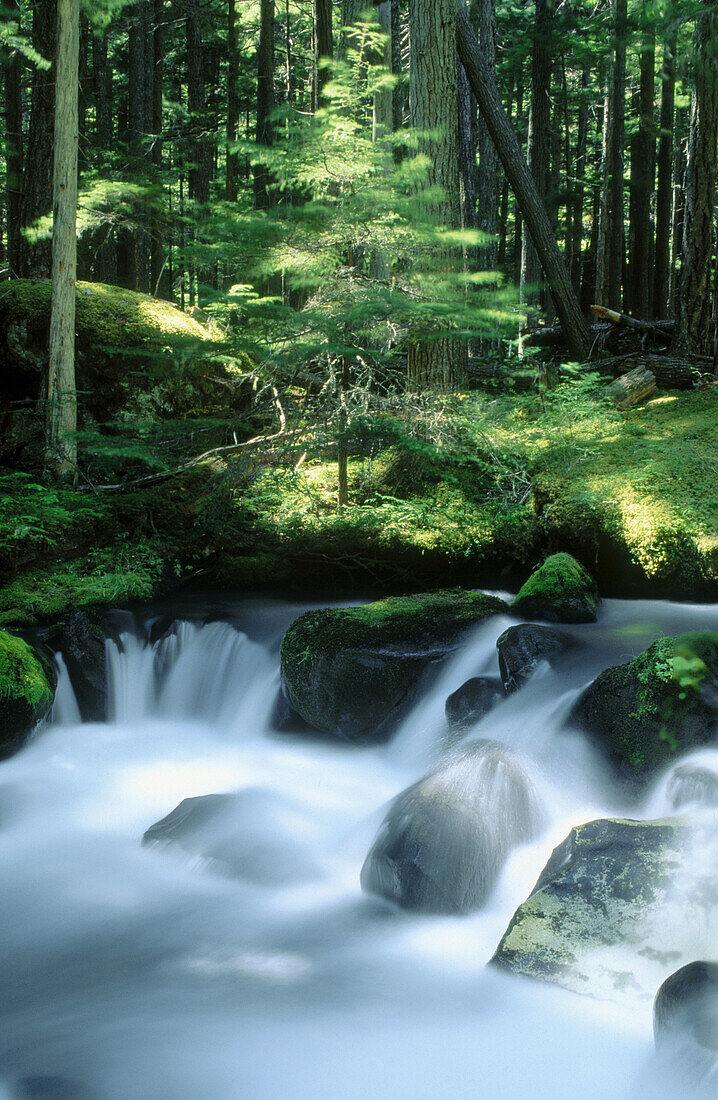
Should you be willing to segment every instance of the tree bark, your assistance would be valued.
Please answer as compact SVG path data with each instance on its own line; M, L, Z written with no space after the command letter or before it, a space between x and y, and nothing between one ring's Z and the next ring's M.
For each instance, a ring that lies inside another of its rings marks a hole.
M57 8L56 0L44 0L33 7L33 27L32 36L33 48L47 61L52 63L48 70L35 66L32 78L31 107L27 146L26 164L32 166L32 172L25 172L22 201L22 223L25 228L31 227L41 218L50 214L53 206L53 125L55 101L55 74L54 63L56 40ZM48 278L51 268L51 243L49 239L30 240L26 238L23 247L23 275Z
M235 0L228 0L227 41L228 68L227 75L226 158L225 197L228 202L236 202L238 194L238 155L231 148L238 139L239 133L239 99L238 90L239 68ZM287 37L290 30L287 26Z
M671 225L674 109L675 97L675 60L677 41L674 32L664 46L660 114L660 133L657 164L656 220L654 277L654 315L658 317L665 316L668 310L670 279L670 247Z
M686 158L684 142L687 115L686 108L680 107L675 112L672 205L672 216L669 299L669 313L676 317L678 312L678 298L679 264L683 249L683 238L685 203Z
M640 126L631 141L629 260L629 280L628 310L642 317L653 317L653 231L651 209L655 177L655 125L654 121L655 69L655 33L646 21L640 56L640 85L635 104ZM644 21L648 17L644 9Z
M483 118L479 117L477 129L479 162L476 178L478 201L478 228L493 239L478 248L477 265L479 270L496 270L498 258L497 238L499 230L499 160L487 126ZM478 35L480 44L490 71L495 75L496 67L497 31L496 25L495 0L477 0L475 20L478 25Z
M8 265L11 275L20 276L22 268L22 237L21 230L23 141L22 124L22 91L21 86L22 60L19 51L13 51L5 66L5 136L6 170L7 238L7 255Z
M539 195L545 205L548 189L551 123L551 73L553 49L553 0L536 0L534 39L532 58L532 76L528 139L528 164ZM525 234L522 245L521 284L521 299L526 307L538 308L540 301L541 264L533 240Z
M522 211L541 261L571 353L578 359L586 358L590 348L590 338L586 320L581 311L553 233L549 218L503 106L492 74L486 65L477 40L470 23L465 3L461 0L458 7L457 31L459 51L461 59L498 153Z
M71 481L75 479L77 454L76 445L77 402L75 383L75 313L78 132L79 0L58 0L58 28L56 74L56 103L54 137L52 267L52 284L48 382L48 425L46 451L46 465L49 473L59 480Z
M575 180L572 190L572 230L571 273L574 289L577 294L580 292L583 261L583 223L585 183L587 159L588 117L588 94L590 74L588 63L584 63L581 75L575 156Z
M609 106L610 119L608 128L609 142L607 153L608 193L606 257L607 261L606 296L605 301L613 305L620 303L625 256L624 233L624 165L625 109L626 42L627 28L627 0L612 0L614 27L614 49Z
M614 380L605 390L612 403L619 408L627 408L643 400L654 392L656 388L656 380L654 374L642 365Z
M270 147L273 143L272 113L274 108L274 23L275 9L274 0L261 0L259 41L257 53L257 114L256 137L257 145ZM265 165L258 164L254 165L254 204L256 209L268 209L271 203L270 190L271 177Z
M161 188L162 180L163 144L162 140L163 122L164 41L163 36L163 0L154 0L152 44L153 59L151 128L153 136L152 147L152 163L154 168L156 187ZM171 290L168 285L165 295L160 290L164 267L164 251L160 219L153 211L150 230L151 244L151 293L156 297L169 297Z
M327 105L322 92L330 78L330 71L325 62L333 59L332 0L313 0L313 31L314 53L314 110Z

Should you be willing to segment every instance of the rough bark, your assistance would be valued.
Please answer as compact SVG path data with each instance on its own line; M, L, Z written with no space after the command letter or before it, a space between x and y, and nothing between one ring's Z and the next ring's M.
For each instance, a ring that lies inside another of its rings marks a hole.
M152 111L151 115L152 149L152 162L155 173L156 186L161 186L161 177L163 158L163 145L162 141L163 119L164 42L163 37L163 0L154 0L152 43L153 69L152 80ZM160 285L163 280L164 252L160 221L157 214L153 212L150 229L151 245L151 291L154 296L163 298L171 293L169 284L163 294L160 289Z
M713 248L713 221L716 175L716 155L718 139L718 52L715 47L718 36L718 12L712 3L697 22L695 34L695 53L688 162L686 173L685 215L679 299L677 350L702 355L712 355L713 351L709 330L710 308L710 279Z
M584 62L581 75L580 92L577 126L577 135L575 151L575 180L572 193L572 230L571 273L574 290L579 293L581 283L583 248L583 222L586 168L587 164L588 109L588 94L590 75L590 67Z
M620 303L625 255L624 236L624 163L625 117L626 46L627 24L627 0L612 0L613 17L614 49L609 107L611 117L608 132L610 136L607 154L608 185L607 236L606 257L607 261L606 302Z
M536 0L534 39L532 57L532 74L528 140L528 165L541 198L545 205L548 189L551 122L551 72L553 49L553 22L554 0ZM541 266L537 251L532 239L525 234L522 245L521 284L521 300L528 307L538 307L540 300L540 288Z
M656 380L654 374L644 366L639 366L610 383L606 389L607 394L612 403L619 408L627 408L644 400L656 390Z
M503 107L493 75L486 65L477 40L470 23L466 7L462 0L458 8L457 26L459 53L479 106L525 219L541 261L572 354L578 359L585 359L590 349L590 338L586 320L581 311L553 233L549 218L509 120Z
M76 452L75 325L76 235L77 201L79 23L79 0L58 0L58 30L56 74L56 104L54 134L52 272L52 285L48 380L48 421L46 463L49 472L59 480L74 480L76 469Z
M655 177L655 125L654 121L655 69L655 35L653 29L647 26L644 30L640 59L640 87L635 98L635 107L639 121L638 129L631 139L629 243L629 278L628 309L641 317L651 317L653 313L653 230L651 208Z
M478 270L496 270L498 257L496 240L499 230L499 160L485 121L480 117L478 121L477 132L479 162L477 172L478 228L493 239L479 248L477 262ZM475 7L475 23L478 27L478 38L489 68L495 75L497 39L495 0L477 0Z
M239 103L238 88L239 68L235 0L228 0L227 35L227 56L228 60L227 77L226 159L225 197L228 202L236 202L238 193L238 154L232 151L233 144L239 139ZM287 43L289 41L287 27Z
M331 0L313 0L313 34L314 56L314 109L327 105L322 93L330 78L330 71L325 62L333 59L332 4Z
M273 142L272 112L274 108L274 27L275 9L274 0L261 0L259 41L257 53L257 114L256 137L257 144L261 146L271 146ZM256 209L268 209L271 202L270 189L271 177L265 165L258 164L254 165L254 203Z
M670 279L670 250L673 152L673 131L675 92L675 69L676 39L675 32L666 43L664 49L661 91L660 130L657 164L656 218L653 307L655 317L665 316L668 310Z
M446 227L460 228L459 150L456 39L456 0L435 0L431 3L412 3L410 10L411 64L410 99L411 125L419 133L419 146L430 162L428 185L442 189L443 201L432 210ZM411 387L418 390L433 388L451 391L464 385L467 377L467 355L465 345L447 336L438 336L433 340L410 341L408 351L408 379ZM443 261L447 268L456 265L457 257L448 252L443 257L435 256L438 265Z
M147 113L147 93L148 69L146 61L146 41L148 34L149 20L148 0L141 0L130 10L129 42L128 125L129 149L137 169L143 161L145 154L145 136L149 129L150 120ZM145 293L150 291L150 247L144 211L138 210L135 219L139 226L132 230L130 246L131 266L131 283L135 290Z
M56 0L45 0L34 5L32 39L34 49L47 61L53 63L49 69L33 68L30 118L27 143L26 163L33 166L32 172L25 172L22 202L22 225L26 228L33 226L37 220L50 214L53 204L53 127L55 96L55 77L54 62L56 38L57 8ZM49 277L51 265L51 243L49 239L33 241L26 238L23 247L23 274L35 277Z
M23 144L22 121L22 93L21 84L22 62L20 54L15 50L5 64L5 145L6 167L7 243L7 257L9 269L12 275L20 276L22 263L21 209L22 205L22 164Z
M190 164L188 176L190 198L202 206L209 201L211 167L210 154L206 136L207 122L205 115L205 87L203 67L202 28L202 11L200 0L187 0L186 34L187 48L187 103L190 116Z
M686 156L684 147L687 113L685 108L677 108L675 116L672 203L672 217L669 298L669 313L676 317L678 310L678 284L680 259L683 249L683 236L685 205Z

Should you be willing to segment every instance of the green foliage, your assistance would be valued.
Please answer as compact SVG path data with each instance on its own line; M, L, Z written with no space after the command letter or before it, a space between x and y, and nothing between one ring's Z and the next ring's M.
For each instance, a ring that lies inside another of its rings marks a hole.
M0 471L0 569L7 570L18 562L43 552L47 552L80 536L87 537L97 525L109 516L108 504L88 495L69 490L52 488L39 484L27 473Z

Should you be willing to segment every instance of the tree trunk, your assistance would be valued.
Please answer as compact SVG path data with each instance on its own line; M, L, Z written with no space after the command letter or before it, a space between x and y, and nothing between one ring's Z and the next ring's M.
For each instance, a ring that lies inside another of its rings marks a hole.
M656 380L654 374L642 365L614 380L605 390L612 403L619 408L627 408L643 400L654 392L656 388Z
M31 107L27 146L26 164L33 167L24 173L22 220L23 228L32 227L40 218L50 215L53 205L53 127L55 96L55 77L54 64L56 37L57 11L56 0L45 0L33 6L32 46L45 60L53 63L50 69L34 68L32 78ZM23 247L23 275L48 278L51 268L51 243L49 238L33 241L26 238Z
M480 117L478 121L478 146L479 162L477 176L478 212L478 228L494 239L479 248L477 260L478 270L496 270L498 254L496 240L499 230L499 162L494 145L484 119ZM478 25L478 37L487 65L495 76L497 36L495 8L495 0L477 0L475 8L475 21Z
M332 6L332 0L313 0L314 85L314 110L327 105L321 92L330 79L330 71L326 63L331 61L333 57Z
M393 132L393 87L387 87L376 90L373 99L373 124L372 128L373 142L378 142ZM376 59L390 74L393 70L392 44L391 31L391 3L385 0L377 6L377 20L385 36L385 39L381 56Z
M584 63L581 74L580 99L578 112L577 133L575 156L575 179L572 190L572 229L571 272L573 285L576 293L580 292L583 261L583 223L586 168L587 162L588 116L588 94L590 75L589 63Z
M92 46L93 99L95 108L95 127L94 138L96 162L99 169L104 172L109 153L113 146L112 97L112 72L108 60L108 31L93 34ZM94 254L94 264L95 278L104 283L115 283L118 278L116 241L110 231L102 227L92 234L92 250Z
M256 140L258 145L270 147L273 143L273 132L272 115L274 105L274 0L261 0L259 43L257 53L257 113ZM254 166L254 204L256 209L268 209L271 201L269 187L272 180L266 166L258 164Z
M716 157L718 138L718 54L715 49L718 38L718 14L713 5L698 18L695 35L695 51L689 148L686 176L685 219L679 297L678 327L676 350L701 355L712 355L713 351L709 330L710 308L710 279L713 248L713 220L716 174Z
M456 0L432 0L431 4L414 2L410 8L411 68L410 95L411 125L418 132L420 151L426 155L430 163L427 183L430 188L441 188L443 201L432 209L445 227L460 228L459 150L456 27ZM408 349L408 385L417 390L432 388L448 391L455 390L465 384L467 376L467 352L464 344L444 335L432 340L410 341ZM434 258L448 266L456 262L456 256L448 253Z
M21 232L23 135L22 130L22 90L21 85L22 61L20 53L16 50L12 53L5 66L5 130L7 229L7 255L8 265L11 275L19 276L22 268L22 237Z
M153 135L152 150L152 162L155 173L156 186L160 188L162 184L163 145L162 141L163 119L163 89L164 67L163 18L163 0L154 0L154 24L152 37L153 57L151 129ZM150 230L151 244L151 293L156 297L170 297L171 288L168 284L165 294L160 291L164 266L164 251L160 219L153 211Z
M669 301L669 313L675 317L678 312L679 261L683 250L683 237L685 202L686 157L684 149L684 140L687 116L686 108L679 107L675 113L672 206L672 220L671 243Z
M654 317L666 316L668 309L670 278L670 247L672 192L673 134L675 91L675 58L677 42L674 32L664 46L661 94L660 123L660 133L657 168L655 258L654 269Z
M614 19L614 51L609 104L610 119L608 128L609 144L607 152L608 194L606 256L607 263L606 294L605 303L613 308L620 306L625 256L624 233L624 163L626 49L627 19L627 0L612 0Z
M75 377L75 309L78 125L79 7L79 0L58 0L58 28L56 74L56 105L54 135L52 269L52 286L48 381L48 425L46 451L46 465L49 473L58 480L73 481L76 474L76 431L77 415Z
M628 301L629 312L645 318L653 316L653 232L651 210L655 176L655 125L654 121L655 69L655 32L646 25L640 56L640 86L635 103L639 126L631 141L629 264L630 275Z
M543 267L571 353L578 359L586 359L590 346L588 327L573 289L554 236L549 218L503 106L492 74L486 65L477 40L471 26L464 0L459 3L457 25L459 52L482 114L486 122L498 153L522 211Z
M551 122L551 72L553 49L553 0L535 0L535 24L532 60L532 76L528 139L528 164L541 200L545 205L548 188ZM541 264L534 243L528 235L524 235L522 246L521 287L521 299L526 307L538 308L540 301Z
M189 195L197 204L204 205L209 201L210 183L210 159L206 136L205 97L205 88L203 68L202 23L202 11L200 0L187 0L186 36L187 42L187 102L191 127L189 182Z
M227 43L228 64L227 75L226 161L225 197L228 202L236 202L238 194L238 154L232 151L232 146L239 138L239 97L238 93L239 61L237 37L235 0L228 0ZM289 30L287 26L287 42L289 42Z

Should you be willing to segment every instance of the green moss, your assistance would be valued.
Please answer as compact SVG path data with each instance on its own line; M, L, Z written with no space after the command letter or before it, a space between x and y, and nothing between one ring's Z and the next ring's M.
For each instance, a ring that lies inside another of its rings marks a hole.
M42 664L29 645L19 638L4 631L0 631L0 709L5 702L23 702L30 712L46 711L52 703L52 690Z
M658 639L648 649L626 664L605 669L578 702L575 717L605 744L615 762L632 774L646 772L668 762L678 753L712 740L717 714L714 698L718 685L718 632L705 631Z
M577 560L567 553L559 553L551 556L534 572L521 588L511 607L513 611L529 616L562 622L580 622L595 621L599 599L597 587L594 580Z

